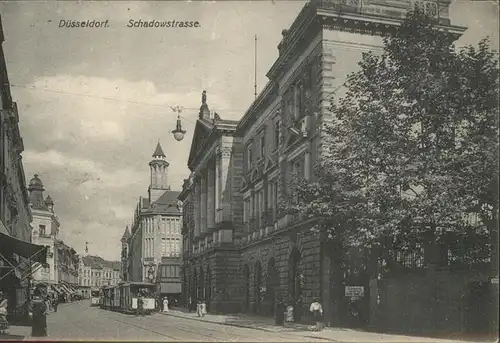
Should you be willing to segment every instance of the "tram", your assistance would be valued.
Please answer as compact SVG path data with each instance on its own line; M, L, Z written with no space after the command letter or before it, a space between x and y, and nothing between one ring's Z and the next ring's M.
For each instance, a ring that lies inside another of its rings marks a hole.
M91 302L90 306L99 306L100 304L100 290L98 289L91 289L91 293L90 296Z
M155 309L156 300L155 299L156 285L152 283L138 282L128 282L120 285L120 311L127 313L136 313L138 309L138 296L140 295L143 300L143 307L146 314L154 313Z
M102 300L101 308L109 310L118 311L120 310L120 287L117 285L110 286L112 285L108 286L104 286L101 288Z

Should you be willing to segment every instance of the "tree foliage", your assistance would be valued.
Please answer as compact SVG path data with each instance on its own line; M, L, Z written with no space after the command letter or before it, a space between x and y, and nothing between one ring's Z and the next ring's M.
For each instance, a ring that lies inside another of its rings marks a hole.
M347 89L346 95L331 107L332 121L324 125L323 153L315 168L314 182L295 180L300 200L293 207L307 216L321 218L316 228L327 231L331 238L338 238L346 248L353 247L367 248L386 243L385 237L390 237L390 246L396 243L401 251L427 241L439 241L451 236L452 242L475 235L483 237L496 228L498 208L498 63L497 54L491 51L487 40L483 40L475 47L455 48L453 35L434 27L432 20L420 11L410 13L395 33L384 38L384 45L382 54L365 53L359 63L361 71L350 74L345 85ZM471 221L471 214L477 215L479 220ZM485 240L471 239L480 243Z

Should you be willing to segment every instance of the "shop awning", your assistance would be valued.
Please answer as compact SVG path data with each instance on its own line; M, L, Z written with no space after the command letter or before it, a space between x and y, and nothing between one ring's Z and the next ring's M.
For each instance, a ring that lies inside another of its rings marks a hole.
M38 262L42 264L46 264L47 248L48 247L34 244L20 240L2 232L0 232L0 253L3 255L11 255L14 253L21 256L26 258L34 262Z

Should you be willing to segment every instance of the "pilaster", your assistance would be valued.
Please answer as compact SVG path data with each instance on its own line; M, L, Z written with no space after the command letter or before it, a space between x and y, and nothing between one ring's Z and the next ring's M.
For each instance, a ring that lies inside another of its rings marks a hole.
M201 222L200 233L205 233L207 229L207 169L206 169L201 172L200 188L200 192L201 199L200 203L201 209L200 214L201 212Z
M215 204L215 174L214 165L213 161L208 164L207 177L207 216L207 229L215 229L215 213L216 209Z

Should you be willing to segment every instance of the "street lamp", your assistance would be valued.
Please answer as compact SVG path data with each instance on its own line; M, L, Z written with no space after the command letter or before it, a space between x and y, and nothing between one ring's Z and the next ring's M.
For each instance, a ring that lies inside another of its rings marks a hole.
M172 133L174 137L177 141L181 141L183 139L186 132L186 130L183 130L182 127L181 122L180 115L178 115L176 126L176 129L172 131Z
M172 133L174 137L177 141L181 141L183 139L186 132L186 131L182 129L181 119L180 114L182 111L183 107L179 106L175 106L177 107L171 107L172 111L178 113L178 115L176 125L176 129L172 131Z

